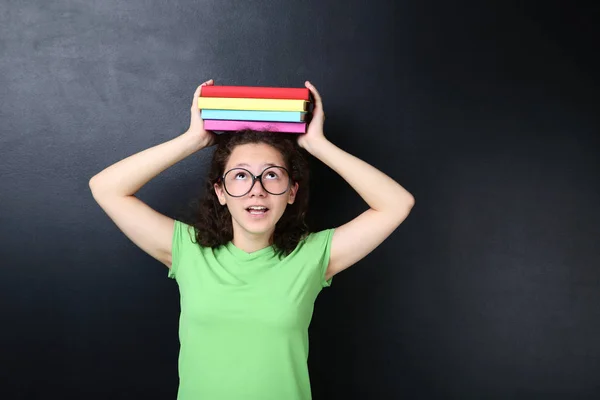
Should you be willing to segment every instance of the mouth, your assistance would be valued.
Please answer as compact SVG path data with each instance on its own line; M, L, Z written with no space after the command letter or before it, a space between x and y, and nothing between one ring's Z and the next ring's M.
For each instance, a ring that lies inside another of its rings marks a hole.
M251 206L245 209L251 215L260 217L266 215L269 210L267 207L261 206Z

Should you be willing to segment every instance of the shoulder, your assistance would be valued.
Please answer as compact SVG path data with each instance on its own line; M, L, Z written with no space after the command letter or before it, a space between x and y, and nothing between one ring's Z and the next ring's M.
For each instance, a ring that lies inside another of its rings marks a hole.
M302 241L306 243L316 243L326 241L332 236L335 230L335 228L327 228L329 229L325 229L313 232L306 234Z
M187 223L182 220L178 219L174 219L174 223L177 228L183 231L194 233L195 228L191 225Z
M330 261L331 253L331 246L335 228L330 228L310 233L301 241L299 254L303 254L298 257L304 265L311 266L308 270L313 271L320 288L330 286L332 281L326 277L326 272Z
M171 265L169 273L169 277L174 278L179 270L181 265L190 260L188 259L195 257L201 250L201 246L199 246L196 240L196 232L194 227L180 220L175 219L172 239L171 260Z
M304 236L300 241L298 245L297 250L304 252L307 251L329 251L331 244L332 239L335 228L330 228L308 233Z
M196 236L195 228L193 226L186 223L180 220L176 219L174 221L173 242L174 246L177 242L178 244L190 242L195 242Z

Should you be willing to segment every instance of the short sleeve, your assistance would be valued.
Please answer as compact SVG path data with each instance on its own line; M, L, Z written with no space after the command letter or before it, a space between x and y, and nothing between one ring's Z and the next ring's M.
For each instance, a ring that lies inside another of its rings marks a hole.
M331 251L331 246L334 230L336 229L332 228L319 231L320 232L311 233L306 243L310 245L311 253L311 257L315 257L317 262L317 270L319 283L322 288L329 287L331 286L333 277L328 280L325 280L325 276L329 263Z
M178 220L175 219L172 239L171 262L171 266L168 272L168 277L172 279L176 279L182 256L183 251L188 244L192 241L191 231L192 227Z

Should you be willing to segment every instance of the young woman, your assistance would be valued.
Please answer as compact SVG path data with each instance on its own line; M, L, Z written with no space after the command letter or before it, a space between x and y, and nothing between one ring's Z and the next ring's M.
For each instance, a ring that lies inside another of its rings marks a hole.
M315 300L321 289L331 285L332 277L362 259L379 245L405 220L414 204L414 197L395 181L365 162L338 148L325 137L323 130L325 116L320 95L311 83L305 82L315 101L312 119L304 135L246 131L219 135L205 130L197 102L202 86L214 84L210 79L196 89L192 102L190 128L178 137L123 159L94 176L89 183L94 198L111 219L136 245L169 268L168 276L176 280L181 296L179 375L180 379L178 399L304 400L312 398L307 367L308 353L308 330ZM135 197L137 191L158 174L193 153L216 144L206 192L195 221L188 224L162 215ZM353 187L370 208L342 226L309 233L304 221L308 197L308 170L302 152L308 152L334 170Z

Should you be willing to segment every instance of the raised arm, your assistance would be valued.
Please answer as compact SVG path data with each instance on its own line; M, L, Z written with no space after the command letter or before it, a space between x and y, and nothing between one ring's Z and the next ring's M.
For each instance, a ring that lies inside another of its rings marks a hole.
M307 81L306 85L311 91L315 100L315 106L312 120L309 125L307 132L298 138L298 143L314 156L334 170L357 192L370 208L344 225L336 228L332 240L329 265L326 274L327 279L356 263L375 249L406 219L415 203L414 197L405 189L391 178L367 163L339 148L325 138L323 133L324 115L322 101L318 92L314 86Z
M170 268L171 264L171 245L174 220L156 211L134 196L140 188L163 171L197 151L215 143L214 133L204 130L203 124L197 102L202 86L214 84L211 80L205 82L196 89L192 102L191 110L190 127L186 132L175 138L130 156L108 167L91 178L89 184L94 199L124 234L144 251Z

